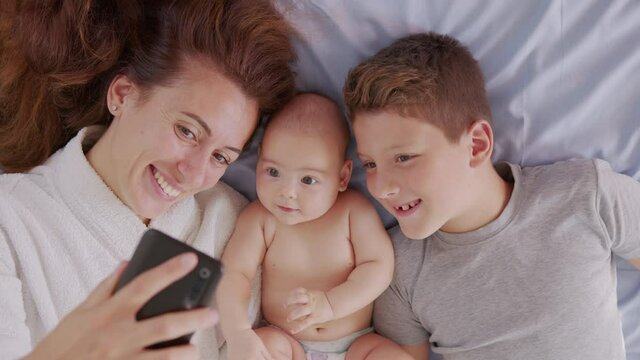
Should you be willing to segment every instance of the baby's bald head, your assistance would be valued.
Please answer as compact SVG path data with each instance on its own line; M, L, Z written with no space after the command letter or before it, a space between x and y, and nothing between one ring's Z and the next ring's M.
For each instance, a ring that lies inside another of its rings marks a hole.
M265 131L265 139L272 131L280 131L291 132L308 136L315 136L320 137L330 144L332 148L337 148L344 160L350 136L348 126L338 106L330 99L324 96L314 93L302 93L297 95L281 110L272 116Z

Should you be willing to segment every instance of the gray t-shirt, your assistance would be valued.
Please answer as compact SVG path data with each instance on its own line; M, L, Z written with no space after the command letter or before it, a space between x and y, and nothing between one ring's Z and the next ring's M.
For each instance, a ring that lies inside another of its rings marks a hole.
M462 234L437 232L425 240L408 240L397 227L391 230L396 256L396 267L393 283L375 303L374 323L378 332L401 344L409 345L429 341L433 351L442 354L446 360L547 359L613 360L625 359L623 339L616 298L616 274L612 253L628 259L640 258L640 184L632 178L614 173L605 161L573 160L546 166L522 168L503 163L497 167L503 178L514 183L512 195L504 211L496 220L477 230Z

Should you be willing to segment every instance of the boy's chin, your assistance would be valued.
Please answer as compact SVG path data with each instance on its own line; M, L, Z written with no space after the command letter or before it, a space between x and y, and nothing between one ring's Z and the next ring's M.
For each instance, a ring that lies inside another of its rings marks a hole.
M402 232L408 239L415 240L423 240L430 236L438 230L437 226L425 226L421 224L420 225L416 224L410 224L399 222L399 225Z

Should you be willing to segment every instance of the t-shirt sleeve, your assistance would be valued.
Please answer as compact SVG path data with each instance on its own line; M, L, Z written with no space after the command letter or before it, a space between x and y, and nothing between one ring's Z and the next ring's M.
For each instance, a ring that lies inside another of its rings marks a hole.
M631 177L614 172L606 162L598 160L595 162L598 179L596 204L607 239L613 253L627 259L640 259L640 183Z
M412 310L410 299L410 294L394 279L391 284L375 302L374 307L374 329L380 334L388 338L401 345L412 345L422 343L428 340L428 334L415 314Z
M17 276L13 253L9 245L7 235L0 226L0 347L2 355L2 359L17 359L27 354L31 348L31 342L29 330L26 324L26 318L22 293L22 284L20 280Z

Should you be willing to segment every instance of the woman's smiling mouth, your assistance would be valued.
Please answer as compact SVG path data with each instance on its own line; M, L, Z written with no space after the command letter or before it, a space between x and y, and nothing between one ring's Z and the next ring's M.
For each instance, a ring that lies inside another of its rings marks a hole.
M158 186L164 195L171 199L177 198L182 192L176 189L167 182L166 180L155 167L151 166L151 170L154 177Z

